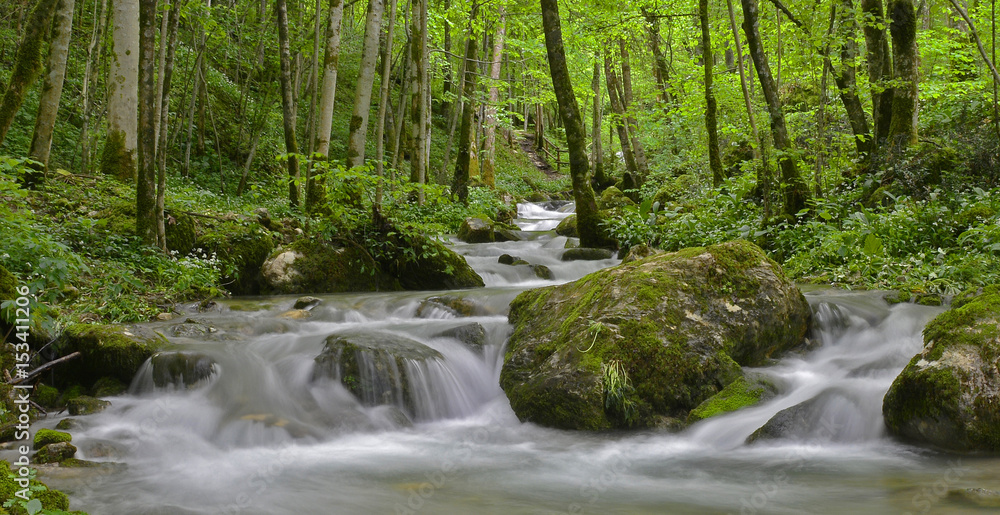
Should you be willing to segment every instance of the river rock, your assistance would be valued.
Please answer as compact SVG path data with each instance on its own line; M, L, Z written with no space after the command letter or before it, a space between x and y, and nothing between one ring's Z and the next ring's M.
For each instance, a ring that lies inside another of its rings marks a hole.
M212 357L199 353L169 351L171 352L159 352L150 358L150 370L154 386L160 387L175 386L182 387L191 387L208 378L218 371L218 365Z
M431 297L421 302L416 311L416 316L420 318L443 318L466 317L485 314L485 309L474 301L462 297L450 295L439 296Z
M914 356L889 389L883 401L883 410L886 426L891 434L912 441L951 451L966 452L1000 452L1000 362L997 358L1000 352L1000 286L995 285L957 297L952 309L937 316L924 329L924 349Z
M529 264L529 266L537 277L542 279L549 280L553 280L554 276L553 272L547 266L538 264Z
M758 366L803 341L812 314L803 295L762 250L747 241L735 241L704 248L685 249L598 271L574 282L522 292L511 304L509 319L515 330L510 337L500 380L515 413L522 420L556 428L597 430L618 427L672 426L685 419L690 411L742 376L741 366Z
M454 338L461 342L471 349L477 351L481 351L486 342L486 332L484 327L478 323L470 323L440 332L435 337L447 337Z
M278 248L262 265L261 271L265 284L264 292L279 294L332 293L360 291L395 290L401 289L396 280L381 270L364 251L352 246L338 248L324 242L309 240L298 240L289 246Z
M431 290L475 288L485 286L483 280L468 264L464 258L440 242L426 237L413 237L410 242L415 257L396 265L396 274L403 288L409 290Z
M421 365L430 360L443 360L443 356L437 351L415 340L385 332L352 332L331 335L326 339L323 352L315 358L314 377L324 377L337 379L364 404L370 406L388 404L406 408L409 412L413 413L414 395L410 389L409 364Z
M209 325L190 318L188 318L183 323L172 326L169 330L170 334L175 337L200 338L212 333L217 332L217 329Z
M127 327L118 325L72 324L67 327L57 343L57 348L62 355L68 355L74 352L81 352L81 357L59 366L59 380L69 384L80 384L88 387L103 377L112 377L126 384L130 383L133 377L146 360L164 344L163 340L138 327Z
M563 261L586 260L599 260L610 259L615 255L611 250L600 248L591 248L581 247L566 250L560 258Z
M555 230L557 235L569 237L579 237L576 221L576 214L572 214L560 221Z
M643 259L658 253L662 251L660 251L652 248L644 244L640 244L630 248L622 260L622 264Z
M235 271L232 275L224 278L227 288L235 295L253 295L261 293L265 285L261 272L262 266L275 247L275 242L270 231L255 223L249 224L233 220L220 221L214 229L206 229L195 244L195 253L200 249L206 255L214 254L223 265L223 269Z
M498 259L498 264L513 265L517 261L521 261L520 257L513 256L509 254L502 254Z
M494 241L498 242L519 241L524 240L519 230L508 227L503 227L498 225L494 227Z
M69 414L73 416L80 416L98 413L104 410L112 404L108 401L86 396L80 396L67 401L67 406Z
M299 310L310 310L322 303L322 300L318 298L310 296L305 296L297 299L294 304L292 309Z
M611 186L603 191L599 199L597 199L597 209L602 211L615 209L628 206L635 206L636 202L627 196L618 188L614 186Z
M42 428L36 432L33 441L33 448L37 450L49 444L64 442L70 442L72 439L72 435L66 432Z
M457 236L461 240L468 243L486 243L495 241L494 230L492 221L477 217L467 217L460 226Z
M730 383L718 393L703 402L690 412L687 418L688 424L755 405L774 397L777 391L776 386L771 381L764 377L756 374L748 374Z
M34 461L40 464L53 463L57 463L73 457L77 451L77 448L69 442L60 442L46 445L37 451L34 456Z
M851 401L840 394L835 392L825 392L813 398L782 410L773 416L762 426L756 430L747 438L746 443L752 443L763 440L796 440L829 441L836 439L844 421L835 417L830 413L847 413L843 410L829 410L830 407L843 407Z

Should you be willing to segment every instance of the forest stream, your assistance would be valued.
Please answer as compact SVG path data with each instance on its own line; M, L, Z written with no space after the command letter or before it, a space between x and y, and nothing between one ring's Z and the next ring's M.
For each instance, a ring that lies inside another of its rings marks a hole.
M215 311L188 315L215 330L202 337L171 337L177 349L213 362L204 378L188 386L158 385L148 364L135 378L128 395L111 398L112 406L103 413L83 418L72 434L81 459L124 462L124 467L81 469L42 476L52 486L68 493L75 508L106 515L400 513L464 514L615 513L972 513L976 510L948 492L960 488L1000 488L1000 459L943 455L896 442L884 434L881 401L891 381L921 347L921 330L942 308L903 304L890 307L876 294L823 289L805 293L817 316L811 346L760 370L779 386L780 395L758 406L711 418L674 434L654 431L594 433L553 430L519 422L498 383L509 326L506 317L508 303L524 289L574 280L618 261L560 261L567 239L553 234L557 222L572 212L572 203L519 204L517 223L526 241L478 244L452 243L485 280L486 288L451 292L480 306L475 316L463 317L424 301L441 293L417 292L326 295L305 320L282 318L296 300L292 297L238 298L222 301ZM441 359L407 363L408 384L389 386L410 391L414 400L408 405L365 407L337 379L317 375L315 359L332 333L386 331L418 341L440 353ZM779 411L813 399L800 413L797 436L745 444L747 437ZM474 322L486 329L483 349L470 348L444 332ZM498 256L507 253L550 268L555 280L539 279L529 267L498 264ZM54 427L59 418L49 418L38 427Z

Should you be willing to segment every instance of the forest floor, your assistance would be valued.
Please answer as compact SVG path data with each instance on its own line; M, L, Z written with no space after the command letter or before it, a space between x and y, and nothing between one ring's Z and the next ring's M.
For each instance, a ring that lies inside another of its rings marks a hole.
M522 134L518 141L522 151L530 160L538 170L546 174L549 179L553 179L560 178L562 175L553 168L536 150L536 142L534 134Z

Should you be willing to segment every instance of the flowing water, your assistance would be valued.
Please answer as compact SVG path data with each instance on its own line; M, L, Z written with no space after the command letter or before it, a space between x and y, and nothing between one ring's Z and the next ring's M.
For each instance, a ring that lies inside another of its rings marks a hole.
M378 293L327 295L305 321L281 317L295 301L292 297L226 300L215 312L191 314L196 329L171 338L185 360L198 363L185 378L158 376L154 366L147 366L136 378L128 395L112 398L112 408L84 419L73 433L82 458L126 464L45 476L52 485L69 492L74 507L98 515L185 514L483 513L494 514L579 513L970 513L975 509L947 495L950 490L974 487L1000 490L1000 460L946 456L897 443L884 435L880 401L895 375L921 347L921 327L941 309L909 305L888 306L875 294L818 291L807 293L818 322L810 347L759 370L780 387L780 395L762 405L698 423L681 433L588 433L553 430L518 422L499 386L508 304L523 289L573 280L617 261L559 261L568 239L555 236L551 229L572 211L572 204L520 204L518 225L525 233L526 241L476 245L452 242L486 281L486 288L449 293L475 305L473 316L458 318L451 309L425 301L441 292ZM358 366L387 385L378 393L393 402L380 406L362 405L337 379L341 365L322 373L316 362L328 335L360 333L410 338L438 352L431 358L379 366L377 353L364 354ZM805 402L800 427L785 438L746 445L746 437L780 411ZM470 348L448 332L474 322L480 324L486 345ZM498 256L505 253L551 268L554 280L539 279L529 266L498 265Z

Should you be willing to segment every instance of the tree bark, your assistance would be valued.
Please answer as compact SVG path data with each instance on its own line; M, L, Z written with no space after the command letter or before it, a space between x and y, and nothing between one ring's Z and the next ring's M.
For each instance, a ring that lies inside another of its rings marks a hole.
M143 243L149 246L157 246L156 199L155 138L155 105L157 101L155 82L155 55L156 17L157 0L140 0L139 11L139 78L138 127L139 131L138 160L138 175L136 183L136 231Z
M806 207L809 197L808 187L799 173L793 154L794 150L788 134L776 84L771 72L759 33L759 16L757 0L741 0L744 13L744 22L743 27L751 57L755 65L762 90L768 105L772 137L779 154L778 159L784 191L784 213L789 216L793 216Z
M391 74L392 54L397 4L396 0L386 0L389 2L390 10L386 33L385 52L383 59L380 86L379 107L377 116L376 139L376 172L378 179L376 188L375 203L376 209L381 209L383 194L384 160L384 136L387 112L392 111L389 102L389 91L392 80Z
M113 0L112 5L113 33L113 58L110 65L108 115L108 131L101 166L103 173L116 177L124 181L134 180L136 176L136 152L138 109L139 26L139 0Z
M42 172L47 171L53 132L61 97L71 36L74 11L74 0L59 0L55 11L45 78L39 101L39 107L29 154L31 158L42 164Z
M540 0L548 61L554 89L562 119L566 130L574 198L576 204L577 224L581 245L585 247L598 247L608 243L601 231L595 196L589 180L589 165L587 157L585 136L578 107L570 79L562 38L557 0Z
M892 118L892 108L894 93L894 89L890 84L893 74L891 56L885 30L885 18L882 5L882 0L861 0L861 8L865 16L864 33L866 42L869 80L873 105L873 125L874 145L881 145L889 135L889 130Z
M506 26L506 8L501 5L494 42L490 74L491 83L489 90L489 102L486 106L484 144L484 158L481 165L481 177L485 185L491 188L495 187L496 135L496 130L498 123L497 108L499 101L499 90L497 84L500 79L501 68Z
M287 162L289 193L289 202L292 207L297 207L299 203L299 194L297 182L299 177L298 160L297 154L298 150L295 132L296 128L292 79L290 45L288 32L287 9L285 0L276 0L276 10L279 39L281 78L283 126L284 132L285 148L287 155Z
M341 39L341 29L344 5L342 0L330 0L328 21L326 30L325 53L323 63L323 76L322 89L319 101L319 114L316 125L315 137L315 151L325 159L329 159L329 151L332 127L333 111L334 111ZM310 209L323 202L325 198L324 190L325 186L322 179L317 179L310 174L306 187L306 209Z
M654 77L660 92L661 100L668 103L674 101L670 92L670 81L669 70L666 59L660 47L660 39L661 41L659 18L643 8L642 10L646 20L647 34L653 57L654 73Z
M101 0L100 11L95 1L94 10L94 30L88 47L87 62L84 75L82 93L83 116L80 134L81 140L81 169L86 173L90 173L91 153L91 144L90 123L91 115L94 110L94 96L92 92L97 88L99 75L98 71L100 58L103 53L100 49L102 48L107 15L107 0Z
M465 75L462 93L463 98L462 121L459 135L457 159L452 186L452 191L463 204L468 204L468 186L470 175L471 154L477 150L472 143L473 135L473 117L476 107L473 100L473 96L476 88L476 64L478 46L475 37L473 24L478 10L478 3L474 1L471 12L468 37L466 41L464 70Z
M632 148L636 166L639 176L644 179L648 176L648 161L645 154L644 146L639 136L638 125L635 117L632 112L634 102L631 76L630 57L624 39L619 38L619 47L622 63L621 100Z
M970 33L977 46L977 48L983 60L991 72L994 84L1000 81L1000 76L993 60L988 57L977 31L973 23L968 14L956 0L948 0L953 7L967 24Z
M379 38L384 7L384 0L370 0L366 20L365 36L357 85L354 101L354 108L350 123L350 132L347 151L347 164L349 168L359 167L365 165L365 147L368 123L371 106L371 99L379 45Z
M727 5L731 30L732 30L737 57L737 64L740 76L741 88L745 106L747 112L753 140L753 149L755 160L761 161L761 141L755 118L745 70L745 62L738 30L738 26L736 20L732 0L727 0ZM766 167L766 162L761 164Z
M42 48L49 31L49 27L57 4L57 0L39 0L31 13L15 58L15 64L10 77L10 81L0 102L0 144L2 144L16 114L20 109L28 90L38 77L43 65L43 57Z
M167 40L163 71L158 89L161 93L159 104L160 106L156 151L157 177L156 200L157 245L166 250L164 213L165 203L167 145L169 129L169 112L170 94L177 42L177 33L179 22L179 12L180 2L174 1L169 14L170 19L166 36L161 33L161 38Z
M834 71L834 80L837 86L840 97L848 116L855 139L856 148L859 155L864 156L868 154L872 148L872 139L862 103L857 94L856 73L855 63L858 53L857 43L855 37L857 30L857 25L854 14L853 0L842 0L842 10L840 14L840 38L842 42L840 51L841 65L839 70L834 68L830 59L826 58L829 68ZM830 8L836 11L836 3Z
M636 173L638 169L635 156L632 150L631 139L628 134L628 130L624 122L625 118L625 111L621 100L618 93L620 88L618 84L618 78L612 65L609 53L605 51L604 64L607 87L609 94L609 98L612 110L616 116L612 123L619 137L623 156L626 166L628 172Z
M410 55L411 65L410 73L411 77L410 88L410 113L411 129L413 138L410 157L411 175L411 182L425 185L427 178L426 140L427 136L426 124L429 119L425 97L428 61L427 48L427 36L422 20L427 10L427 0L412 0L411 5ZM423 188L418 188L418 204L422 205L424 201L424 193Z
M892 40L894 77L897 86L892 103L892 119L889 130L889 139L893 145L906 146L917 142L919 64L916 41L916 14L912 0L890 0L888 7L891 22L889 27Z
M714 57L711 42L708 9L708 0L699 0L699 17L701 28L701 39L703 55L704 81L706 106L705 123L708 136L708 143L709 163L713 178L713 186L720 187L725 178L723 171L719 148L717 124L717 104L714 92L713 77Z
M594 189L601 190L609 186L612 181L606 176L604 168L601 127L602 119L602 90L600 86L600 65L596 59L593 66L593 76L591 84L591 88L593 93L593 106L592 147L592 182Z

